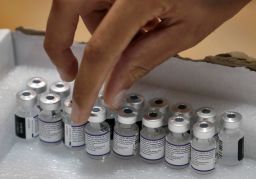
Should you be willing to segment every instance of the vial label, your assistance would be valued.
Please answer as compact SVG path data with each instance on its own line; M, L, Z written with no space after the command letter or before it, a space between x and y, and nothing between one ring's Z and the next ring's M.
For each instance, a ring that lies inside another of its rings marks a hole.
M179 166L183 166L189 164L190 156L190 150L191 146L190 143L189 143L182 145L177 145L170 143L167 141L166 140L165 153L165 158L166 162L167 162L172 165Z
M85 133L86 149L87 153L91 154L89 155L99 156L108 154L110 151L110 132L106 132L106 133L100 135L96 135Z
M140 156L148 160L156 160L160 159L164 157L165 139L165 137L155 140L147 139L141 136L140 139Z
M238 159L239 161L243 160L244 156L244 137L242 137L238 142Z
M63 124L62 120L57 121L53 122L46 122L39 119L39 137L43 142L50 143L56 143L62 140L63 138Z
M128 136L124 136L119 134L115 132L114 133L114 141L113 148L114 152L118 154L118 155L125 156L130 156L135 155L138 147L138 140L139 136L138 135Z
M207 172L215 169L215 160L216 152L215 148L206 151L198 150L192 147L191 150L191 167L195 170L202 172Z
M38 136L39 135L38 122L38 115L37 115L34 117L29 117L25 118L15 115L15 125L16 135L19 137L26 139L31 139Z
M69 147L80 147L85 145L85 138L84 131L85 125L77 126L73 126L69 124L65 124L65 129L64 127L65 132L64 139L64 144Z

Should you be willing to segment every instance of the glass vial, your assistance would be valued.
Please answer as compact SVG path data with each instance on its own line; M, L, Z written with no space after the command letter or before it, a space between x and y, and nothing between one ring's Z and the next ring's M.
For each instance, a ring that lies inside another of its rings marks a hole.
M92 110L91 114L88 120L89 122L85 127L85 135L86 151L90 158L101 160L104 160L110 153L110 128L107 122L105 122L106 114L106 110L104 107L100 106L94 106Z
M168 165L172 168L177 169L181 169L185 168L189 165L190 161L190 153L191 147L190 140L190 136L187 132L190 128L190 124L188 119L187 119L183 116L179 115L181 116L175 116L171 118L170 119L168 123L168 127L170 131L168 135L166 136L165 153L165 160Z
M49 93L42 96L41 95L40 101L40 105L42 109L42 110L39 115L39 137L41 141L42 142L46 144L47 143L54 145L53 144L60 144L63 138L63 124L60 109L61 104L60 97L56 94Z
M73 123L71 119L72 102L73 101L69 98L64 101L63 113L62 113L64 125L64 145L67 147L74 149L79 149L84 147L85 145L85 134L84 136L85 130L85 124L80 124L78 125Z
M40 106L39 105L40 97L44 94L46 93L47 89L47 81L44 79L40 77L34 77L30 79L27 82L27 87L30 89L34 90L37 94L37 105L40 110L41 110Z
M167 133L168 131L168 120L171 115L171 114L168 103L167 99L156 97L158 98L154 98L152 99L148 102L149 104L149 109L154 110L156 110L160 112L161 114L162 112L163 118L163 126L165 129Z
M216 140L214 139L215 129L214 125L211 123L207 121L199 121L193 125L193 137L191 145L191 166L193 170L197 173L202 174L208 174L213 172L215 168L216 158Z
M66 99L70 96L70 85L66 82L60 81L56 81L58 82L53 82L55 83L51 84L50 89L50 93L53 93L59 95L61 99L61 104L62 108L65 100Z
M38 118L39 110L36 105L37 101L37 95L35 91L33 90L25 90L18 92L16 95L17 106L15 114L15 126L16 136L25 139L31 139L36 137L39 135L38 128Z
M195 122L196 122L194 118L194 113L193 109L191 105L187 103L178 103L174 104L171 108L171 111L173 115L182 115L186 117L190 122L190 130L187 132L189 132L189 134L192 129Z
M218 145L219 151L218 149L219 157L219 162L225 165L231 166L240 164L242 161L244 157L244 137L243 133L240 128L241 125L242 115L236 112L225 112L222 116L221 118L223 127L220 132L219 135L219 147Z
M131 107L127 106L128 107L122 107L122 108L118 110L118 119L117 117L118 122L116 124L114 128L113 152L117 157L124 159L128 159L132 158L137 154L138 148L139 133L139 129L136 123L137 119L137 113L135 109Z
M145 100L143 96L139 94L135 93L131 93L127 95L124 100L124 106L129 106L134 108L137 112L137 126L138 124L140 131L142 128L142 119L144 111L144 108Z
M140 133L140 156L142 160L148 163L157 163L161 162L164 158L165 138L166 131L163 128L163 118L162 113L158 112L160 111L151 110L144 115L142 122L143 122L143 128Z

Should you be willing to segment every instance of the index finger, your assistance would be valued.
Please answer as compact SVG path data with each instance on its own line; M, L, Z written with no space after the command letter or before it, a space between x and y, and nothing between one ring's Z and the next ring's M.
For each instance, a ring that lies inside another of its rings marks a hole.
M73 97L73 102L72 118L74 122L81 123L86 121L97 96L100 88L104 81L115 65L122 53L142 26L144 26L146 22L154 18L164 8L155 8L159 6L159 2L155 1L150 1L155 3L148 3L145 8L145 2L134 0L129 1L125 0L117 0L96 30L85 49L83 59L75 83ZM122 93L117 94L114 101L118 101L122 94Z

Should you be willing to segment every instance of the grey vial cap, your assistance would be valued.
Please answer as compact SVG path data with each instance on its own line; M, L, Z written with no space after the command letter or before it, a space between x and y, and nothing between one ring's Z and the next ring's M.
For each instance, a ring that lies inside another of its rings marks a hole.
M231 111L228 111L224 113L221 118L222 120L223 127L227 129L234 129L239 128L241 124L242 116L240 113Z
M137 119L137 112L135 108L128 106L127 106L120 108L118 111L118 117L117 119L119 123L126 124L132 124L136 123Z
M149 101L149 108L153 110L157 110L164 114L168 112L169 108L168 102L167 99L156 97L158 98L154 98Z
M17 93L16 96L17 103L18 105L23 107L26 108L30 108L36 105L37 101L37 95L35 91L30 89L26 90L23 90Z
M187 118L189 119L192 118L193 114L193 109L191 105L186 103L178 103L174 104L171 108L171 112L175 115L183 115Z
M72 108L72 99L71 98L67 98L64 102L63 108L64 112L68 113L66 114L71 114Z
M178 116L174 116L170 118L168 123L168 127L171 132L178 133L184 133L188 131L190 127L190 122L186 117L179 115Z
M27 82L27 87L30 89L34 90L37 94L41 94L47 91L47 84L46 80L40 77L34 77L30 79Z
M44 110L46 110L51 111L60 109L61 105L61 103L60 96L56 94L50 93L46 94L45 94L40 97L40 103L39 103L41 108Z
M163 126L163 117L162 113L156 110L149 110L143 117L142 121L143 125L149 128L158 128Z
M62 98L67 98L70 94L70 85L66 82L60 81L56 81L58 82L53 82L55 83L51 84L50 88L50 92L53 93L57 94Z
M212 138L215 134L215 127L213 123L206 121L199 121L195 123L193 127L193 134L196 138L201 139L208 139Z
M199 121L206 120L210 122L215 123L216 121L216 112L213 108L209 107L203 107L199 109L196 112L197 117Z
M101 122L105 121L106 117L106 108L103 106L94 106L92 109L91 113L88 119L89 122L97 123L101 123Z
M124 106L130 106L139 111L140 110L142 109L144 105L144 101L145 101L143 96L139 94L135 93L131 93L129 94L125 97Z

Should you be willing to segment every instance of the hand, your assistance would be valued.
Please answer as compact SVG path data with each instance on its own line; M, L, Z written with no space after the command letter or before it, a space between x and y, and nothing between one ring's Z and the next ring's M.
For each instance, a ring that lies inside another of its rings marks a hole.
M174 55L197 44L224 22L234 16L243 7L251 0L151 0L53 0L52 8L48 21L45 40L45 49L52 61L56 66L63 80L70 81L76 78L74 89L72 118L75 122L80 123L86 121L97 96L98 92L104 81L107 81L106 85L104 98L106 103L113 108L118 108L120 100L125 92L131 85L169 57ZM77 25L79 16L81 16L89 31L93 34L85 49L84 55L79 70L77 61L70 48L73 42L74 35ZM153 30L146 33L140 33L141 28L157 17L163 20Z

